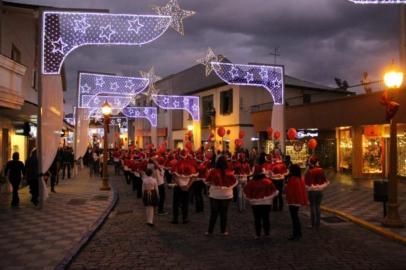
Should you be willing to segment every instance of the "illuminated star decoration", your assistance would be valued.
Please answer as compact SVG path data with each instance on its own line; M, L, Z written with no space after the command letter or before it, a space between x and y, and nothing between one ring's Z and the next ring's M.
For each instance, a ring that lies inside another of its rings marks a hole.
M198 96L187 96L165 95L154 95L153 100L160 108L165 109L181 109L186 111L191 115L193 120L195 121L199 121L200 117L200 113L199 98Z
M282 66L270 65L249 65L215 62L211 63L213 69L222 80L229 84L242 85L246 85L264 87L272 96L275 104L284 104L284 70Z
M209 47L206 55L202 58L197 60L197 62L205 66L205 72L206 76L209 76L213 70L213 69L210 63L213 62L221 62L224 58L224 57L220 55L218 56L214 53L212 49Z
M157 6L154 6L153 9L157 14L166 16L170 16L172 19L170 24L172 28L182 35L184 35L183 19L192 16L196 14L197 13L193 11L183 10L181 9L177 0L170 0L166 5L161 7ZM156 27L158 28L163 27L159 23Z
M42 41L42 74L59 74L63 63L65 59L72 51L81 46L88 45L141 45L149 43L160 37L169 27L172 20L172 16L158 15L141 15L97 13L56 11L44 11L42 20L43 24Z
M108 102L113 110L120 110L127 106L128 106L132 99L132 97L130 96L120 96L102 95L99 94L95 95L82 95L81 101L78 107L83 108L88 108L92 109L97 108L101 108L106 101Z
M406 0L349 0L349 1L354 3L357 4L406 4Z
M159 81L162 78L155 74L154 67L151 67L151 68L148 72L140 71L140 74L142 78L148 79L149 82L148 91L143 94L146 95L149 101L153 100L152 99L152 96L157 95L159 92L160 91L155 88L155 82Z
M145 78L135 77L120 76L100 74L94 73L80 73L79 78L78 107L88 106L82 98L83 95L87 95L86 103L90 101L90 96L100 95L119 96L129 96L132 100L132 97L142 92L146 89L149 84L149 80Z
M152 127L156 127L157 125L157 108L155 107L126 107L122 109L122 114L129 118L142 118L146 119L150 122Z

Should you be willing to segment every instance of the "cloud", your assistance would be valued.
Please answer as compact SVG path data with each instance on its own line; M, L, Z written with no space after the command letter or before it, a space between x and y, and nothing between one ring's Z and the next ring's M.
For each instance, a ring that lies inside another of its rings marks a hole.
M233 62L246 63L252 62L273 63L273 57L269 54L276 46L280 47L280 56L277 61L285 65L287 74L322 84L334 85L333 77L340 77L354 84L359 82L362 72L368 71L374 79L380 78L382 69L393 59L397 60L399 52L399 14L398 7L385 5L355 5L346 0L199 0L179 0L181 8L197 11L196 15L185 20L185 37L181 36L169 29L162 37L150 44L140 47L93 47L81 48L71 55L65 65L68 72L68 89L66 99L69 104L74 104L76 95L78 70L109 72L130 75L138 74L139 70L147 70L150 66L154 66L157 74L163 76L175 73L196 64L195 60L203 56L209 45L217 53L223 54ZM167 0L114 0L50 1L52 0L32 1L27 1L65 7L75 4L74 8L106 8L114 12L142 14L153 14L151 4L164 5Z

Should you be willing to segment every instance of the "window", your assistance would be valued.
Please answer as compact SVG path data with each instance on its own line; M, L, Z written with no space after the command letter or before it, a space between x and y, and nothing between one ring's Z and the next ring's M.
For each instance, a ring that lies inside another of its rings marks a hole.
M311 95L309 94L303 94L303 103L311 103Z
M38 74L36 69L33 69L32 72L32 83L31 87L35 90L38 90Z
M233 110L233 91L231 88L230 90L224 91L220 93L220 113L223 115L231 114Z
M11 59L18 63L21 63L21 53L19 49L13 44L12 43L11 55Z
M213 108L214 110L213 101L213 95L208 95L210 96L204 96L202 99L202 126L206 126L213 125L212 121L212 117L215 117L215 115L213 115Z

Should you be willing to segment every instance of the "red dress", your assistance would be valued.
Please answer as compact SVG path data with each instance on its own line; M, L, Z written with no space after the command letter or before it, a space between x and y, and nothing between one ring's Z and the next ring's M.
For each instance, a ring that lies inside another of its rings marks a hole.
M287 184L285 189L286 195L286 200L288 205L296 205L298 206L303 205L307 205L308 203L307 194L304 181L303 179L295 176L291 176Z
M249 181L247 185L245 186L243 191L248 200L249 200L251 204L256 205L271 204L273 197L275 197L278 193L278 191L270 179L265 177L266 178L264 178L260 180L255 180Z

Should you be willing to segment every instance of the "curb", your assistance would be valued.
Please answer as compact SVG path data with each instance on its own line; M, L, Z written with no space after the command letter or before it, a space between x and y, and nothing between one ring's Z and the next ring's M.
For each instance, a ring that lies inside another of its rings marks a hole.
M116 205L119 199L119 195L117 191L114 187L110 185L112 192L113 197L111 203L100 216L91 226L88 231L73 248L69 251L67 255L65 255L61 262L56 265L54 269L59 270L67 269L73 260L73 259L77 257L80 252L96 233L104 223L109 215Z
M321 210L325 211L338 216L344 218L369 230L379 234L383 236L392 240L394 240L404 245L406 245L406 237L401 236L401 235L389 230L371 223L347 213L331 208L324 206L320 206Z

